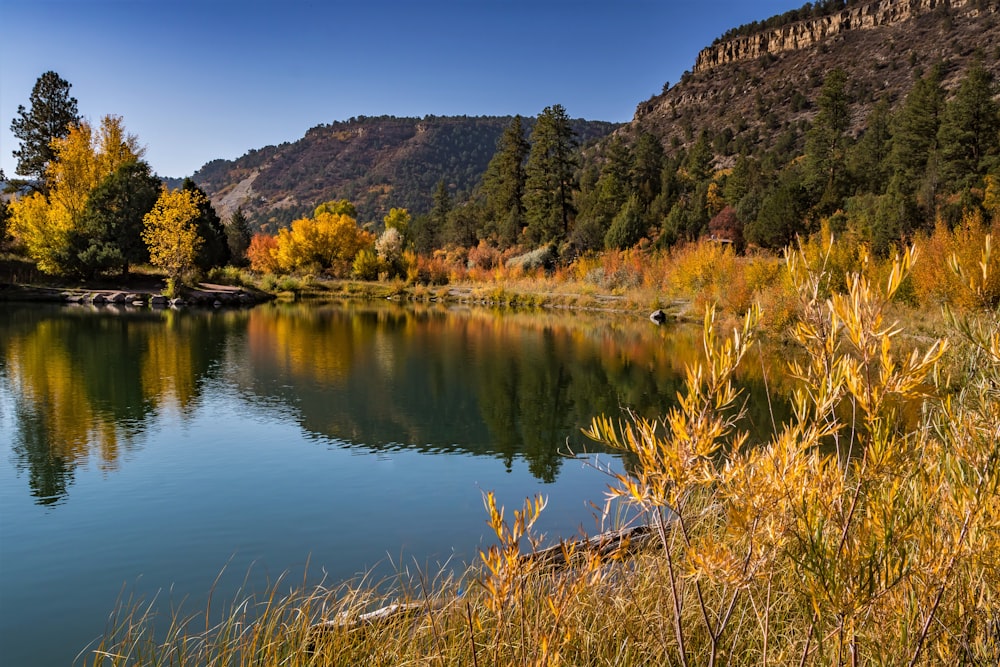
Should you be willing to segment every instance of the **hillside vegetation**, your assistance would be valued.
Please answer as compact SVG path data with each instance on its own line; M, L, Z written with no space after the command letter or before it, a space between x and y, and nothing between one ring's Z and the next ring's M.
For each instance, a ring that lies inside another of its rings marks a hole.
M216 160L203 166L192 177L209 195L223 218L241 206L253 226L273 233L295 219L311 212L318 203L334 199L350 199L362 221L378 221L393 208L406 208L415 215L430 212L435 185L444 180L451 197L465 197L479 181L495 151L498 138L512 119L508 117L446 117L402 118L385 116L353 118L311 128L300 140L254 150L235 160ZM575 120L574 128L583 143L604 137L619 126L608 122Z

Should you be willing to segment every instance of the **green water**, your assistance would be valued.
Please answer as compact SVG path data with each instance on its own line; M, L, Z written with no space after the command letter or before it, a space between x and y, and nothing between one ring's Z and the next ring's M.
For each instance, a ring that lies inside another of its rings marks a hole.
M260 586L286 572L300 579L336 581L402 561L424 565L470 562L488 537L481 495L491 489L506 506L520 506L525 497L541 492L550 498L541 527L552 539L598 529L590 502L602 502L607 480L593 465L622 465L616 454L597 449L579 433L594 416L630 408L652 417L669 408L681 386L683 366L700 355L699 327L657 327L641 316L595 316L558 311L530 314L387 304L273 305L242 311L143 311L0 304L0 650L5 665L67 665L100 633L122 589L168 609L201 610L215 579L216 595L224 600L246 581ZM759 368L741 378L749 396L747 426L757 434L770 431L770 413Z

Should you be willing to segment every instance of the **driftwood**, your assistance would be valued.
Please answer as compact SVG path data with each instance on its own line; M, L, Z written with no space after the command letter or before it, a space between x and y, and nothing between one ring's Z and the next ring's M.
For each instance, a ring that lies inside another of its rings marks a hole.
M651 526L641 525L605 532L593 537L572 541L565 541L553 546L522 555L522 563L558 571L572 566L578 558L596 555L603 559L619 559L637 552L658 539ZM331 619L314 624L310 628L303 650L310 653L315 651L317 641L325 634L338 631L351 630L443 609L458 600L457 596L402 603L395 603L361 614L343 612Z

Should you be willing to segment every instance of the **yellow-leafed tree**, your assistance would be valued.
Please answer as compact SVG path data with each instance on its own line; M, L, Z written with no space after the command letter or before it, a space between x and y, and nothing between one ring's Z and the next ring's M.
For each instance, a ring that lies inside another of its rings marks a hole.
M196 191L180 189L168 191L165 187L153 209L145 216L142 237L148 248L152 264L166 271L170 279L176 280L193 269L196 255L202 241L197 231L196 223L202 198Z
M354 218L349 215L319 211L313 219L300 219L293 222L290 229L279 230L275 255L280 269L286 272L323 270L340 277L349 275L355 256L363 249L372 246L374 239L372 234L359 228Z
M139 160L145 152L135 136L126 134L121 116L104 116L96 136L89 124L83 121L71 128L67 136L53 141L55 159L47 166L46 179L49 185L48 197L38 192L11 202L11 234L37 263L39 269L47 273L63 273L71 266L70 239L73 232L78 230L89 195L103 180L125 164Z

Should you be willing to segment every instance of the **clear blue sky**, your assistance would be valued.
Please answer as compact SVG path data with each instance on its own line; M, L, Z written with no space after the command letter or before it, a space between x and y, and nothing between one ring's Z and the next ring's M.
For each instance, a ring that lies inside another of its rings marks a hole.
M28 106L31 88L40 74L51 69L70 82L82 115L96 125L105 114L122 115L126 128L147 147L146 158L160 176L186 176L214 158L236 158L249 150L300 138L309 127L361 115L535 115L548 105L561 103L572 117L623 122L632 119L635 107L692 68L698 51L729 28L798 7L801 0L358 0L351 2L336 0L0 0L4 28L0 43L0 165L9 177L14 174L16 142L9 130L19 104Z

